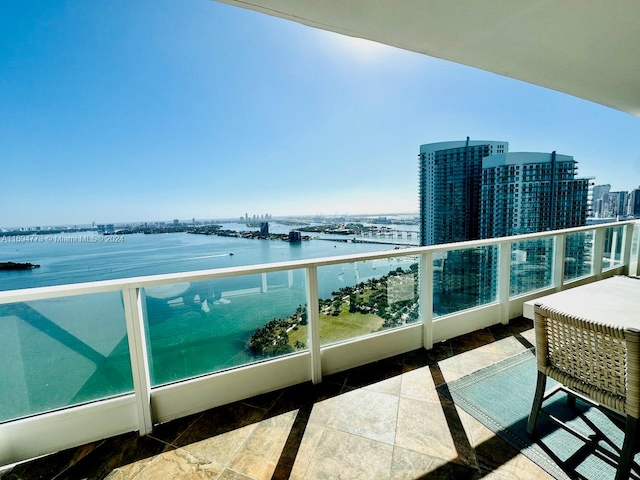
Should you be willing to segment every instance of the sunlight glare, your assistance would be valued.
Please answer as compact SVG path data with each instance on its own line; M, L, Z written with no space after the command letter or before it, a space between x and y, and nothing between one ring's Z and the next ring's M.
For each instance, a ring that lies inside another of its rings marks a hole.
M355 61L367 65L373 65L383 62L389 58L397 49L387 45L364 39L330 32L323 32L323 40L330 50L333 55L349 62Z

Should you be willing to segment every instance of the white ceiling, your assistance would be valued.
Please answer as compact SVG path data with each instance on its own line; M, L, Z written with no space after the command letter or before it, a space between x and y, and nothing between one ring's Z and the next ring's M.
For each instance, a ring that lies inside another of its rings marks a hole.
M307 25L351 36L363 38L471 66L553 89L627 112L640 118L640 0L217 0L225 3L295 21Z

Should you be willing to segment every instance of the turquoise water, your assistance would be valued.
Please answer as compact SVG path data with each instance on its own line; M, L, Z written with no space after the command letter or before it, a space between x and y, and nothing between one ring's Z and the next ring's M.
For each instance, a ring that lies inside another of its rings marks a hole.
M106 293L4 305L0 307L0 422L129 392L133 390L123 302L120 292ZM251 333L275 317L286 317L306 301L304 269L262 275L252 275L145 289L145 323L152 385L160 385L258 361L245 347ZM294 244L272 240L256 240L185 234L102 236L99 242L91 232L46 236L34 241L0 241L0 261L40 263L40 268L28 271L0 272L0 290L7 290L93 281L286 261L394 249L391 245L361 244L315 240ZM407 269L411 260L382 260L318 268L319 296L326 299L340 287L384 275L399 266Z

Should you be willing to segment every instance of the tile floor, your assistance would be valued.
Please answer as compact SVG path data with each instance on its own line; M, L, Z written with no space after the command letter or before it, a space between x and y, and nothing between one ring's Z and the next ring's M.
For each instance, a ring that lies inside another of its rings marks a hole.
M112 480L183 479L258 480L281 479L449 479L454 478L531 479L550 479L549 475L436 391L436 386L523 351L533 343L532 323L520 317L506 326L499 325L438 344L430 351L418 350L326 377L320 385L302 384L214 409L156 427L151 435L143 437L128 434L65 451L0 471L1 480L66 479L105 479Z

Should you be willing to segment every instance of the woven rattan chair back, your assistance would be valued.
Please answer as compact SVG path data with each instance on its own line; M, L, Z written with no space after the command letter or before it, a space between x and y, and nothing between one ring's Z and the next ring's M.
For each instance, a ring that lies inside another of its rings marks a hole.
M640 414L640 330L628 328L618 328L575 317L540 305L535 305L535 315L536 353L538 373L538 382L528 426L529 433L534 434L538 415L542 410L542 402L553 393L545 392L547 377L553 378L563 386L570 395L577 392L599 404L626 416L625 440L619 457L617 480L628 478L633 455L637 451L636 428Z

